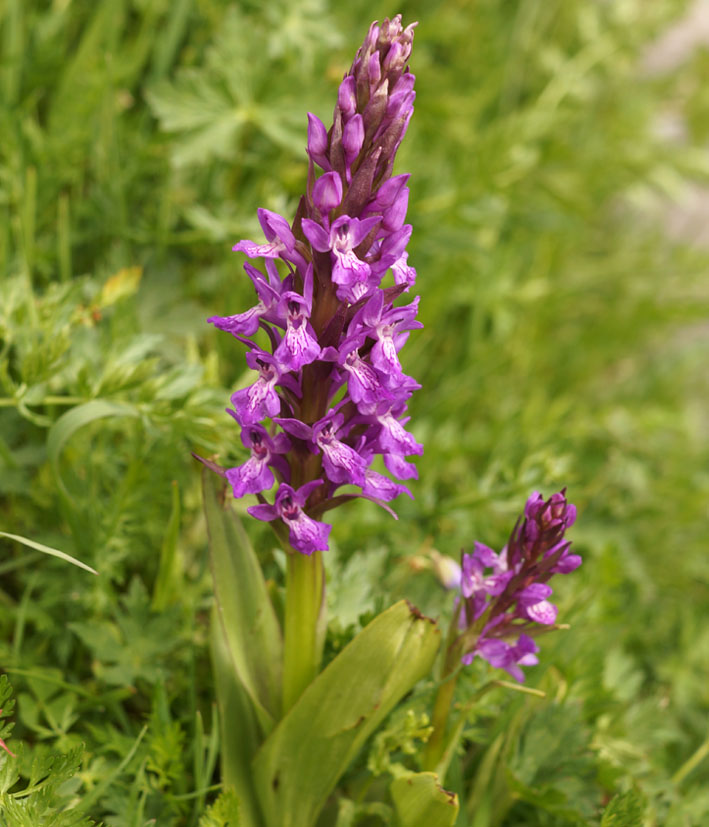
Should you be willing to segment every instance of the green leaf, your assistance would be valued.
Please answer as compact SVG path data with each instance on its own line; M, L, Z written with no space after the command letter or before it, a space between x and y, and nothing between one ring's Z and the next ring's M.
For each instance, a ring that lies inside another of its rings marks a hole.
M458 799L455 794L444 790L439 784L436 774L431 772L413 773L412 774L395 779L389 787L395 805L400 827L453 827L458 815Z
M244 827L240 814L239 802L233 790L228 789L221 793L219 797L200 818L199 827Z
M61 551L21 536L1 531L0 536L19 542L27 546L49 555L54 556L79 567L95 575L99 573L94 569L73 557Z
M258 560L239 520L228 504L222 501L217 475L205 468L203 472L204 505L210 544L210 557L218 616L224 630L226 642L236 675L253 703L264 736L271 731L280 708L281 692L282 639L280 627L272 605Z
M255 710L244 688L237 678L222 626L217 616L216 606L212 615L210 647L219 714L220 732L220 763L221 777L225 790L237 798L239 805L239 820L234 823L243 827L261 827L262 821L253 781L251 764L261 742Z
M256 785L268 827L311 827L336 783L364 743L395 705L431 668L439 645L440 633L435 623L402 600L375 618L328 666L308 687L261 748L254 763Z
M361 824L374 825L391 825L393 817L393 810L390 805L377 801L370 801L356 802L340 796L337 800L337 819L334 827L356 827ZM376 818L366 818L372 816Z
M95 806L95 804L105 793L105 792L120 776L133 759L148 729L146 724L141 730L120 762L113 770L103 776L100 781L87 792L83 796L80 802L75 807L73 812L82 813Z
M646 799L638 791L630 791L623 794L614 796L604 811L600 827L642 827L646 808Z
M71 409L60 417L49 430L47 440L47 449L48 457L54 469L58 486L67 498L72 499L59 473L59 456L65 444L76 431L95 420L108 417L136 417L140 414L134 407L126 404L97 399L88 402Z
M233 100L220 83L207 73L193 69L184 69L178 73L175 84L164 81L155 84L146 94L150 106L165 131L182 133L172 143L172 162L179 167L187 166L201 160L216 157L228 158L232 156L241 132L248 120L248 113Z
M152 608L156 611L161 611L176 598L179 586L178 579L178 562L176 556L176 551L180 528L181 508L178 482L173 480L172 485L171 510L162 544L158 572L153 591Z
M19 747L17 759L0 758L0 775L4 776L0 795L0 823L5 827L36 827L50 824L56 827L91 827L96 823L82 814L83 803L76 807L67 801L66 788L79 772L84 755L83 744L62 755L44 745L37 745L29 755L24 746ZM8 792L8 782L14 778L13 789L18 779L18 774L13 768L18 765L23 768L22 775L28 779L21 789Z

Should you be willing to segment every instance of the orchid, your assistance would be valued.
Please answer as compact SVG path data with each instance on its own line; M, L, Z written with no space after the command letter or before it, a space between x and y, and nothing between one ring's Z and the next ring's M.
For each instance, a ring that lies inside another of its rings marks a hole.
M236 497L256 494L261 504L247 509L258 518L285 522L293 550L305 555L328 548L329 527L315 530L309 514L316 507L319 513L344 501L335 491L344 484L360 487L360 497L384 503L409 490L397 481L416 477L415 468L403 458L422 454L423 448L405 428L407 401L418 384L404 373L398 356L410 333L423 325L416 320L418 298L400 307L396 300L415 283L415 270L407 264L405 248L412 228L404 224L409 197L408 174L392 175L395 155L413 111L414 79L408 68L415 23L403 28L400 15L380 25L374 23L339 89L333 124L329 131L315 114L308 114L309 185L293 222L265 208L257 211L266 241L241 240L232 248L250 258L244 265L259 300L252 309L207 320L247 346L246 362L257 374L254 382L232 394L232 416L242 428L242 440L252 455L244 464L224 472ZM272 349L262 349L252 338L260 328L267 332ZM265 492L278 482L279 486L273 506L268 506ZM370 467L378 454L392 478ZM381 281L391 268L395 287L384 288ZM298 503L296 513L286 503Z
M527 500L523 516L517 523L506 545L499 554L481 543L475 543L472 554L462 553L460 590L461 598L459 621L462 630L463 662L469 664L478 655L494 666L505 669L519 681L525 680L519 665L531 665L537 662L535 655L537 648L531 637L539 627L554 627L558 608L548 600L553 591L547 582L554 573L569 573L581 564L581 558L569 551L571 544L565 537L566 530L573 525L576 517L575 505L568 503L563 489L546 500L536 491Z

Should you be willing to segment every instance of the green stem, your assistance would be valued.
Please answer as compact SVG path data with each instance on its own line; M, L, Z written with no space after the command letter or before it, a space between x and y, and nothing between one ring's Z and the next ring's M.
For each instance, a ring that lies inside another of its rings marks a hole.
M680 785L684 780L709 754L709 737L676 772L672 777L672 782L676 785Z
M445 738L449 712L452 705L460 668L460 660L463 653L463 647L458 630L459 607L452 617L447 636L445 656L442 672L442 677L435 699L432 718L433 731L426 745L423 757L422 765L424 770L434 771L439 763L445 750Z
M317 551L309 556L291 550L287 558L283 689L283 712L284 716L319 672L324 641L325 616L324 593L324 571L321 551Z
M40 401L31 403L32 407L36 407L48 405L67 405L72 406L84 403L86 399L81 397L61 396L47 396ZM0 400L0 407L17 407L22 400L14 397L2 397Z
M432 721L433 731L426 745L423 760L423 770L435 771L444 751L446 730L447 726L449 711L452 705L459 672L455 671L446 675L443 681L439 686L434 705Z

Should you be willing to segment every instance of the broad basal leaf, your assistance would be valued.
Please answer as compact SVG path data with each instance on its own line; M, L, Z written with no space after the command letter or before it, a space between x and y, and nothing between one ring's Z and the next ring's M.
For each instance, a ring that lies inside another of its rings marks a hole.
M236 674L255 707L264 735L270 731L281 702L281 681L282 643L281 632L257 558L236 515L228 505L220 502L218 476L204 468L203 475L204 504L210 543L210 555L218 614Z
M403 600L376 617L328 666L304 692L261 749L254 764L256 785L268 827L311 827L325 801L340 777L363 744L400 699L430 670L439 645L440 633L435 623Z
M431 772L414 773L395 779L389 788L395 805L399 827L453 827L457 818L459 808L457 796L439 786L436 774Z

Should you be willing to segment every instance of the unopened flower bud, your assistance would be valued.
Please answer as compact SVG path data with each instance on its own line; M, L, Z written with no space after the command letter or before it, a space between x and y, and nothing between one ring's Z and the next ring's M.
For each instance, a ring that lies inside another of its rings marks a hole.
M308 113L308 131L307 150L309 155L313 161L323 167L323 162L327 165L325 168L329 169L329 163L327 162L328 140L327 130L322 122L313 113Z
M343 147L345 152L345 156L348 166L356 159L362 147L364 139L364 128L362 114L356 114L346 123L343 133Z
M313 202L323 216L325 216L333 209L337 207L341 203L343 191L341 178L337 172L330 172L321 176L316 182L313 189Z
M338 91L338 106L343 116L343 120L347 120L355 114L357 104L355 90L355 80L353 76L348 76L343 79Z

